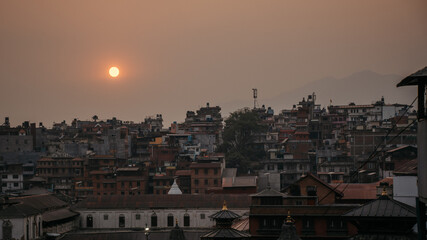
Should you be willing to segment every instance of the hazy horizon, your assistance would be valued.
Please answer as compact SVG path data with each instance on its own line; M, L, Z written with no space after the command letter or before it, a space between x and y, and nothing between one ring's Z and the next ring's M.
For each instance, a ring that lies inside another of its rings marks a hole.
M427 65L427 13L427 2L422 0L407 2L392 0L366 1L341 1L337 0L313 1L166 1L161 2L96 0L92 1L0 1L0 124L7 115L13 125L20 125L23 121L42 122L48 127L54 122L65 120L70 123L72 119L90 120L93 115L97 115L102 119L116 117L122 120L143 121L146 116L163 114L166 128L171 121L184 121L186 110L196 110L208 102L213 106L242 101L252 106L252 88L258 88L260 92L259 102L300 89L312 82L331 77L342 79L355 73L367 70L384 75L389 74L404 77ZM108 70L112 65L120 68L120 75L116 80L108 76ZM362 94L354 102L369 103L374 100ZM301 99L295 99L294 105Z

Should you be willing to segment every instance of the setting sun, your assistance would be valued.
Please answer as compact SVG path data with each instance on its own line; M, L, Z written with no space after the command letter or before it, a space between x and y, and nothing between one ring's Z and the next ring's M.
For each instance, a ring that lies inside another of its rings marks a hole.
M119 69L116 67L111 67L109 70L109 75L114 78L118 76L119 74Z

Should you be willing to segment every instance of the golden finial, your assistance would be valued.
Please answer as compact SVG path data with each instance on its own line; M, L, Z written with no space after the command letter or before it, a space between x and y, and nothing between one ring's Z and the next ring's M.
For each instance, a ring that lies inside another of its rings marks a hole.
M288 210L288 215L285 222L288 224L293 224L294 223L294 219L290 216L290 210Z
M222 210L228 210L226 203L226 202L224 199L223 206Z
M381 196L387 196L388 195L387 192L386 187L383 187L383 192L382 190Z

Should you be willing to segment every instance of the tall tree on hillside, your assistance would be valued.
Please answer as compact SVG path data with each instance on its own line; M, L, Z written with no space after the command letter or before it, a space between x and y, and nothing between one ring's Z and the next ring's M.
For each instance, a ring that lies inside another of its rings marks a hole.
M259 161L265 157L265 152L262 145L256 144L256 135L266 131L266 126L262 124L258 113L252 111L246 108L246 109L239 110L232 113L230 115L225 121L225 126L223 136L223 144L219 147L219 151L225 152L227 161L227 167L236 167L240 173L245 173L250 169L258 168Z

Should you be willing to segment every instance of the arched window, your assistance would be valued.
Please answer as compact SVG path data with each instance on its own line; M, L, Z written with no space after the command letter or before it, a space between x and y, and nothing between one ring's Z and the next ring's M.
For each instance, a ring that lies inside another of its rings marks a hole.
M167 226L169 227L173 227L174 218L172 214L168 214L167 221Z
M157 227L157 217L156 213L153 212L152 216L151 214L151 227Z
M3 233L2 239L8 240L12 239L12 228L13 226L11 222L9 221L11 220L4 220L2 225L2 229Z
M184 221L183 222L185 227L191 226L190 225L190 216L187 212L184 216Z
M92 215L88 214L90 215L87 215L86 220L86 227L88 228L92 228L93 226L93 219Z
M42 236L41 227L41 222L42 222L41 218L39 218L38 223L38 236Z
M125 216L122 214L120 214L119 217L119 226L120 228L124 228L125 226Z

